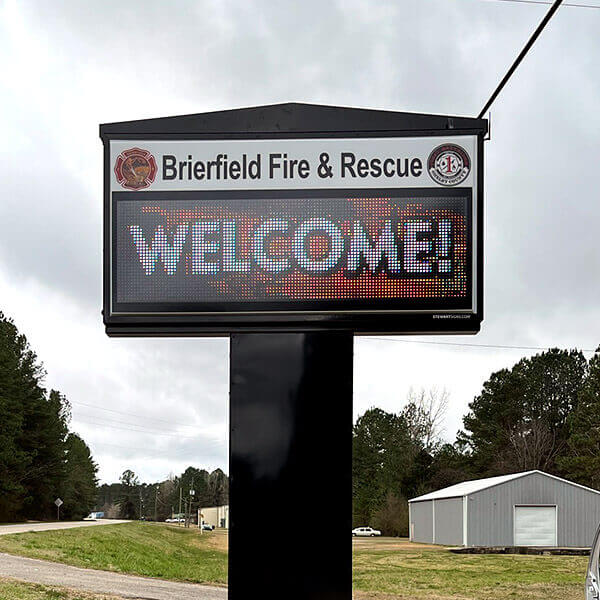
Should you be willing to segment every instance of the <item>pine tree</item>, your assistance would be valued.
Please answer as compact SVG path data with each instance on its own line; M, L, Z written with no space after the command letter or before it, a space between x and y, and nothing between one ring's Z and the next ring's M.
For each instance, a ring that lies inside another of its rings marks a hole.
M64 517L68 519L81 519L91 512L96 503L97 466L92 457L89 447L78 434L70 433L66 440L66 477L64 481L61 496L64 502Z
M482 392L470 405L470 412L463 420L466 432L459 434L459 440L470 452L474 467L478 475L495 475L537 469L560 475L559 459L566 451L569 432L567 419L577 406L578 397L586 379L588 367L586 359L580 351L553 349L530 358L524 358L511 368L493 373L484 386Z
M139 518L140 490L140 481L132 470L125 470L120 478L121 488L120 496L118 502L121 518L134 520Z
M48 393L43 384L45 373L35 354L28 344L24 335L20 334L12 321L0 313L0 522L21 518L42 519L54 518L55 512L54 500L67 489L80 490L87 499L95 486L95 467L87 449L88 461L84 460L83 440L69 437L70 405L64 396L54 389ZM69 463L71 453L78 454L80 466L72 469ZM80 514L83 509L81 505L73 505L73 514ZM65 502L65 510L71 510Z
M27 470L31 465L32 457L20 444L23 434L24 408L24 398L21 371L21 363L27 347L26 339L19 334L13 322L0 313L0 521L9 521L18 518L27 492L24 482Z
M566 477L578 483L598 489L600 488L600 348L589 362L589 372L584 386L580 394L577 408L569 418L568 423L569 427L568 452L558 462Z
M59 496L67 475L66 462L66 443L70 413L68 402L59 392L52 390L48 396L38 383L36 387L30 386L28 390L28 399L25 405L25 417L21 444L32 457L32 464L26 475L26 484L29 492L23 506L24 514L29 519L53 519L55 512L54 500Z

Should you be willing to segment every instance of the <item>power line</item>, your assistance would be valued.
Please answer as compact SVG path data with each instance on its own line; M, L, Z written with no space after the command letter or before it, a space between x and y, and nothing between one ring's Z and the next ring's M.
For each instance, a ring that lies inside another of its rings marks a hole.
M384 337L364 336L364 339L379 340L379 341L394 342L409 344L416 344L439 345L463 347L469 347L493 349L525 350L546 351L556 347L557 346L526 346L510 345L488 344L453 342L413 340L400 339L389 337ZM596 353L596 349L580 348L582 352Z
M126 430L138 433L168 436L184 439L190 439L197 440L200 438L209 438L213 440L217 439L214 434L208 434L198 428L198 434L193 436L187 435L182 435L172 430L166 431L153 428L149 428L138 424L120 420L119 421L103 417L84 415L82 416L74 416L74 421L89 424L107 426L113 428ZM128 426L130 427L123 427L123 425Z
M106 446L133 451L137 451L146 453L149 448L142 448L115 444L104 442L89 442L88 445L93 446ZM157 457L164 456L165 452L154 454L153 457Z
M182 439L197 439L201 436L184 436L176 433L156 432L152 430L144 429L134 429L130 427L122 427L118 425L113 425L110 421L86 420L78 417L74 419L77 423L78 422L94 425L108 426L112 429L117 429L139 433L150 435L156 435L174 437ZM214 436L209 436L203 435L202 437L214 438Z
M81 415L84 417L95 420L94 423L113 424L129 426L135 427L141 431L151 433L162 433L166 431L162 429L153 428L138 424L120 420L109 419L104 417L100 417L93 415ZM169 433L179 435L175 430L171 430L166 432ZM77 420L82 420L79 416L75 416L74 419ZM185 435L180 437L186 437Z
M493 93L488 101L482 109L478 117L480 120L484 116L495 100L507 83L542 32L564 0L556 0L517 58Z
M126 446L115 444L104 442L90 442L90 445L95 445L108 446L123 449L134 451L138 451L145 452L147 451L147 448L143 449L143 448L136 447Z
M489 2L507 2L523 4L550 5L553 3L547 0L483 0ZM562 6L565 7L588 8L591 9L600 9L600 5L595 5L575 3L563 3Z
M159 422L166 423L170 425L175 425L185 427L197 428L196 426L172 421L170 420L144 416L139 414L121 411L84 403L79 401L69 401L73 404L79 405L98 410L135 417L139 419L140 418L147 420L151 420Z
M138 457L138 459L163 458L167 460L174 458L178 458L185 457L191 454L193 450L180 451L173 454L164 450L155 454ZM89 446L108 446L133 451L147 452L148 448L142 449L142 448L113 444L105 442L90 442ZM224 443L223 439L220 443Z
M135 422L131 422L120 419L119 420L113 419L103 416L84 414L80 416L91 419L97 420L104 423L114 423L120 425L124 425L131 426L147 431L152 432L156 432L161 433L165 431L172 433L177 433L176 429L169 430L164 428L159 428L159 426L148 426ZM78 419L80 415L75 415L73 418Z

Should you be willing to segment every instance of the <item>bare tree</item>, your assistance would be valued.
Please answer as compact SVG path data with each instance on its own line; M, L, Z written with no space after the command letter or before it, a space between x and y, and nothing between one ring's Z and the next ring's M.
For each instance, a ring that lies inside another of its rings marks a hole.
M508 444L504 451L497 461L499 467L505 471L548 470L564 445L559 441L558 431L548 426L544 419L529 419L514 426L508 433Z
M427 450L431 450L442 443L442 436L444 432L444 422L449 402L449 393L445 388L439 389L434 387L427 390L423 388L417 393L411 388L408 393L407 402L402 414L407 424L411 438L417 446Z

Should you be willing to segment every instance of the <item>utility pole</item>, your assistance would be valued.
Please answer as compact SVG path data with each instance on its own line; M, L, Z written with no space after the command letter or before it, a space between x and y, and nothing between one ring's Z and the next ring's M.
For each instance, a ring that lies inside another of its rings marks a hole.
M192 476L191 487L189 491L189 499L187 511L186 516L186 527L190 527L191 518L193 507L193 497L195 493L194 484L194 476Z
M154 522L157 522L157 517L158 499L159 489L158 485L157 485L155 493L155 497L154 516Z
M142 491L140 487L139 492L139 518L141 521L142 517Z
M182 512L182 488L180 483L180 487L179 489L180 493L179 504L178 522L178 526L180 526L180 519Z

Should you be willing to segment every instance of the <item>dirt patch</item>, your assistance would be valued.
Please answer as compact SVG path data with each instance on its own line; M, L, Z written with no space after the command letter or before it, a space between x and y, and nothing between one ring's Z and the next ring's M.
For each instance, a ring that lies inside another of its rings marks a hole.
M216 529L211 532L203 532L197 531L197 538L195 538L195 545L198 547L214 549L223 552L228 552L228 530L222 529Z
M396 538L376 537L374 538L353 538L353 548L360 550L368 549L369 550L409 550L413 549L417 550L428 550L426 549L436 550L440 548L440 546L411 542L405 538Z
M211 534L208 541L209 546L221 551L226 552L228 551L228 530L222 529L215 529Z

